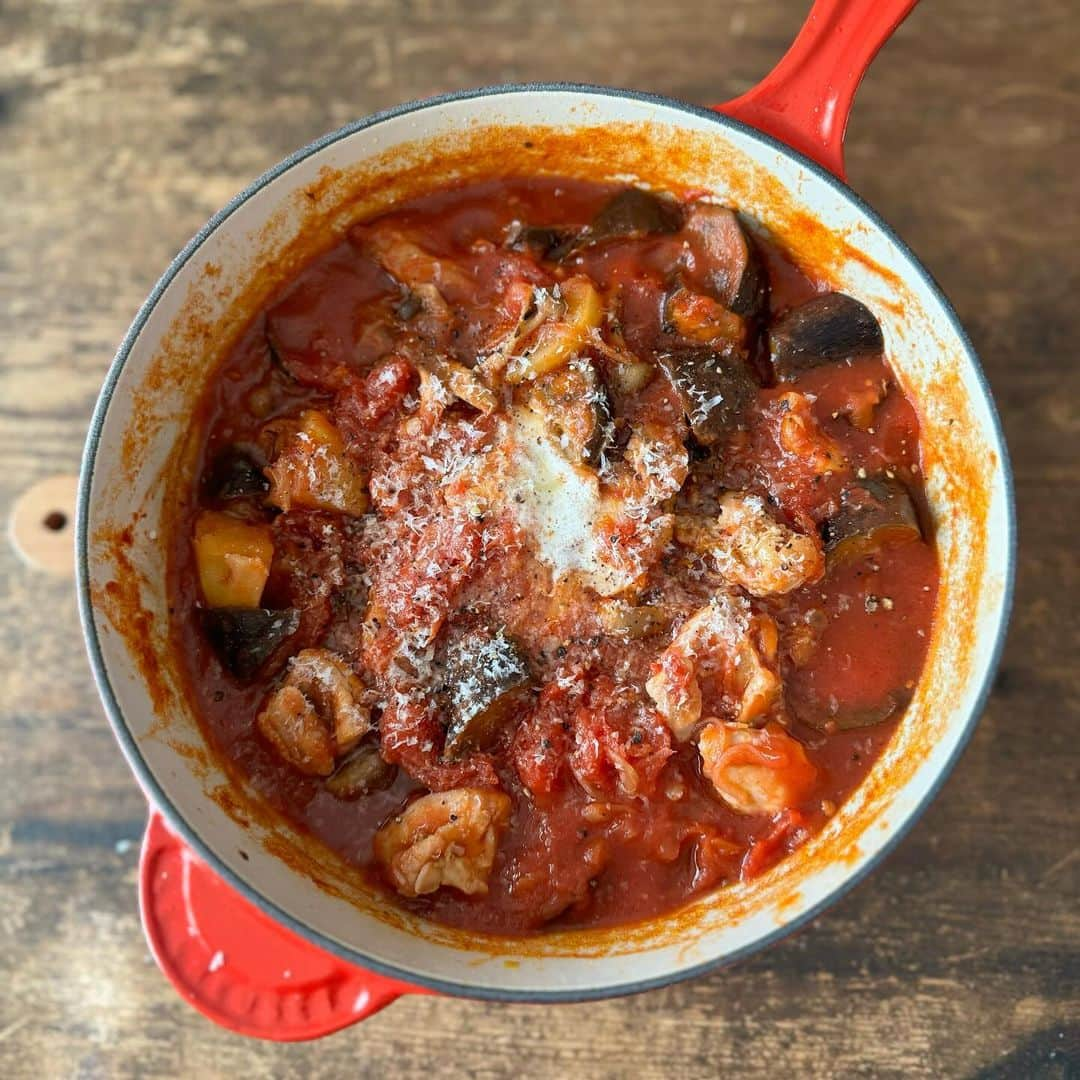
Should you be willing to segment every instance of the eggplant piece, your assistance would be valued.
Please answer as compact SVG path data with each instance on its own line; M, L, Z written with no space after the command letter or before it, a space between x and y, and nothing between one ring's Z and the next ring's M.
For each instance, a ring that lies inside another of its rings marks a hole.
M770 357L777 380L788 381L807 369L824 364L865 356L881 355L884 351L884 341L880 325L871 311L859 301L845 294L833 292L818 296L786 313L770 329Z
M682 213L677 203L670 197L657 195L642 189L631 187L616 194L597 214L588 229L590 242L596 242L613 237L640 237L651 234L676 233L682 226Z
M226 670L240 679L248 679L255 675L281 643L297 631L300 624L300 612L293 608L278 610L255 608L226 607L202 610L202 622L206 635Z
M705 279L712 295L734 313L746 317L756 317L766 310L768 294L768 276L756 245L734 211L726 207L700 202L691 209L686 222L686 231L696 236L705 255Z
M471 633L451 643L447 651L445 685L451 708L451 720L447 730L444 755L449 760L455 760L474 750L482 750L490 744L513 709L522 703L532 684L532 677L524 656L515 643L501 630L495 634L485 630Z
M797 710L798 719L815 730L830 733L874 726L896 717L904 710L913 698L913 691L906 688L898 688L888 693L882 701L874 705L839 705L833 710L812 711L801 709Z
M529 408L543 419L555 442L572 464L586 464L597 468L604 453L611 444L614 432L610 400L593 364L589 360L581 359L536 380L528 400Z
M588 226L550 251L547 257L558 262L575 251L614 238L639 238L654 234L673 234L682 227L682 210L671 196L662 196L637 188L627 188L617 194L602 207Z
M263 473L262 467L250 453L240 446L234 444L223 448L216 456L203 477L204 490L209 497L221 501L230 501L236 499L264 495L269 489L269 482Z
M572 245L583 231L580 227L548 227L520 225L508 234L506 244L511 250L522 252L527 251L541 259L553 259L553 254Z
M381 755L377 742L363 742L354 749L338 766L325 782L325 787L334 797L345 800L353 800L388 788L397 776L397 767L385 761Z
M909 542L923 539L915 505L906 487L898 480L884 476L875 478L858 481L841 493L841 510L822 524L821 533L828 559L831 565L869 554L888 544Z
M671 351L658 356L657 361L679 396L694 435L703 445L711 445L740 423L745 409L759 388L743 361L705 346L694 346Z

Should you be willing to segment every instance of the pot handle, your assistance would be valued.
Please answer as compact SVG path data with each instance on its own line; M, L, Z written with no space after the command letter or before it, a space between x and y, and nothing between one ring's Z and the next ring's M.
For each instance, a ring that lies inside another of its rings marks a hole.
M429 992L348 964L283 927L224 882L169 829L158 810L151 808L140 857L140 912L149 947L163 973L189 1003L217 1024L247 1036L280 1041L297 1041L321 1037L371 1016L403 994Z
M814 160L841 179L846 179L843 152L843 141L854 94L871 61L888 38L910 12L918 0L816 0L806 20L787 53L759 84L738 98L713 108L772 136Z

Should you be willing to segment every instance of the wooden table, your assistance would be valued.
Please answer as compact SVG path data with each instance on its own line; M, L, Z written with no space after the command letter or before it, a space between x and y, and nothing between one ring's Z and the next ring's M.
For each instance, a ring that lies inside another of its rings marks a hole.
M915 247L952 297L986 364L1014 456L1021 522L1020 575L1011 639L988 711L952 779L913 833L869 880L803 932L732 970L630 1000L541 1008L406 998L365 1024L317 1044L286 1047L251 1043L212 1027L178 999L147 955L136 911L136 856L146 808L107 727L85 663L70 580L30 567L0 541L0 1076L28 1076L606 1076L895 1076L1074 1077L1080 1074L1080 685L1077 586L1078 431L1080 76L1075 5L1069 0L938 0L919 9L878 59L854 113L848 146L852 182ZM379 107L437 91L497 81L565 78L647 88L700 102L722 100L752 84L782 52L805 12L804 0L633 1L604 5L528 0L383 0L368 4L193 0L170 6L131 0L8 0L0 13L0 508L44 477L76 473L88 415L116 343L162 267L195 229L249 179L310 138Z

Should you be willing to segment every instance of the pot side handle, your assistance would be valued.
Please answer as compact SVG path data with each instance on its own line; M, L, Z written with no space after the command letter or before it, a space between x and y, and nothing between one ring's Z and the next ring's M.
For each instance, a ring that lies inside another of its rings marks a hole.
M843 152L843 140L854 95L860 81L880 48L909 13L918 0L815 0L809 15L787 53L758 85L734 100L715 106L716 110L772 136L822 165L840 179L846 179Z
M318 1038L369 1017L405 993L429 992L346 963L281 926L219 877L169 829L159 812L152 806L140 854L140 912L149 947L160 968L184 999L216 1024L247 1036L279 1041L296 1041Z

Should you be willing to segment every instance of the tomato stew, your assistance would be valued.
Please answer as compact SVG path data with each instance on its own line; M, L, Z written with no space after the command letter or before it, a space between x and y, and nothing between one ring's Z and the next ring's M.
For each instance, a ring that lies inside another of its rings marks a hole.
M200 466L173 540L170 576L176 642L197 710L213 742L269 802L344 856L406 908L451 925L514 936L557 926L607 926L665 913L704 891L761 873L823 826L886 746L921 674L935 603L939 569L921 483L918 415L891 373L878 320L863 304L806 277L770 241L725 207L630 188L562 179L503 179L440 191L359 226L305 269L254 321L208 386L198 419L204 437Z

